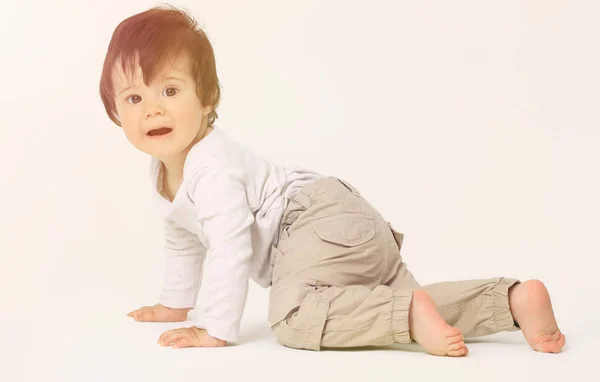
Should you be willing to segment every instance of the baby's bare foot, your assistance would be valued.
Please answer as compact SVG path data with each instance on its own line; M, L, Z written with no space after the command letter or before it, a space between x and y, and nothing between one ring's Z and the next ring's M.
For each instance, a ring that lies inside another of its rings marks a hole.
M514 286L509 290L509 301L513 317L520 327L529 345L536 351L548 353L559 353L565 344L566 340L564 335L559 330L553 311L549 294L546 288L542 282L537 280L530 280Z
M463 336L460 330L449 325L445 321L439 313L432 298L423 290L414 290L412 300L409 312L409 324L411 337L425 349L429 353L440 356L467 356L468 350L463 340Z

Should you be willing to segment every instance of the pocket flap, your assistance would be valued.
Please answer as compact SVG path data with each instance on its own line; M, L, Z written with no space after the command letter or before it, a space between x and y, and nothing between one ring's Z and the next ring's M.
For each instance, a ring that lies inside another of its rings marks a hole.
M363 244L373 239L375 235L375 224L373 218L369 215L361 213L344 213L327 217L316 220L312 223L315 232L322 240L333 243L351 247Z

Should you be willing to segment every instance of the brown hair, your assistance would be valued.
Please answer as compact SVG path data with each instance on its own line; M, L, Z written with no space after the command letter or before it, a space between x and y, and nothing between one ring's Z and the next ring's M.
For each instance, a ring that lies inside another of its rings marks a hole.
M121 22L116 28L109 44L100 79L100 95L109 118L117 125L121 126L116 110L112 76L112 71L117 60L121 60L122 68L125 73L133 74L136 63L140 64L145 84L151 82L157 71L164 65L170 63L182 52L187 52L192 62L192 74L196 82L198 96L203 106L212 106L212 110L208 116L208 125L211 126L218 117L216 110L220 100L220 85L216 70L216 66L213 48L208 38L202 29L197 26L197 22L185 11L167 5L154 7L148 10L130 17Z

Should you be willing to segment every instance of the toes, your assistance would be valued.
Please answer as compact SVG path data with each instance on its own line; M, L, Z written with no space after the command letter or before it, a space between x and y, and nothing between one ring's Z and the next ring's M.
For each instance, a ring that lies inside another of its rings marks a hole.
M558 329L552 334L540 335L531 342L531 347L536 351L546 353L559 353L566 343L566 339L564 335Z
M559 329L557 329L552 335L553 339L557 341L560 337L562 333L561 333Z
M560 330L561 329L557 329L555 333L552 336L555 341L560 342L562 338L564 341L564 336Z
M464 339L462 334L458 334L459 335L449 336L448 339L448 343L451 344L457 343L463 341ZM460 331L458 332L460 333Z
M448 349L448 355L454 357L465 356L468 352L464 342L464 338L460 329L453 327L449 327L446 332L447 337Z
M557 342L561 348L565 346L566 342L566 338L565 336L561 334L559 340Z
M468 353L468 347L467 349L464 345L462 348L455 350L451 350L448 352L448 356L458 357L462 356L466 356Z
M566 342L566 338L561 332L558 328L557 330L552 336L554 340L555 340L559 347L559 349L561 349L565 346Z
M562 350L561 349L558 343L553 341L554 342L548 343L546 344L545 348L546 352L551 353L558 353Z
M558 342L553 340L548 341L536 344L534 348L536 351L546 353L559 353L561 349L561 347Z

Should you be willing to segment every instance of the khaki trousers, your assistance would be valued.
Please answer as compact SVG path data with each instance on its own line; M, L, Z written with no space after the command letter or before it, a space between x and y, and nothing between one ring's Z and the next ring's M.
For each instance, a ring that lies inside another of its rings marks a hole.
M414 288L423 289L429 293L445 320L451 325L460 328L466 338L518 329L511 315L508 300L508 288L520 282L515 279L500 278L438 283L421 287L404 263L401 254L403 234L397 231L361 196L358 190L346 181L331 177L318 180L300 190L290 201L281 221L279 240L272 248L274 257L273 280L270 290L269 323L280 343L291 348L314 350L370 346L381 346L412 341L409 331L408 314Z

